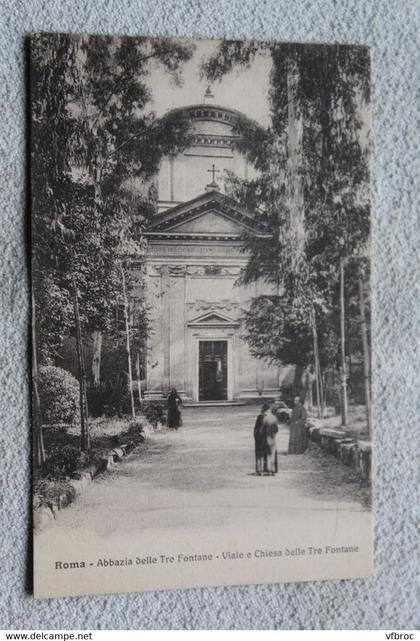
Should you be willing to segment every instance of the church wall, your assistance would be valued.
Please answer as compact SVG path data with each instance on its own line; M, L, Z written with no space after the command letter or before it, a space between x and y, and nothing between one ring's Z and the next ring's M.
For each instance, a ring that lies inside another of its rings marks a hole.
M185 354L185 331L184 333L186 319L185 298L185 276L181 277L170 277L169 282L169 288L171 315L170 332L170 384L175 386L179 390L185 390L185 371L186 369L184 360Z
M151 275L149 274L147 280L147 297L150 308L150 334L147 343L146 374L147 382L147 389L149 393L157 393L159 396L164 378L163 363L162 326L163 307L164 299L166 294L162 286L161 274Z
M239 290L234 288L235 276L228 278L222 278L216 275L215 276L205 277L194 276L191 278L187 303L189 305L194 305L190 311L190 315L198 315L200 311L200 301L213 303L220 311L227 308L232 315L232 302L239 302Z
M236 171L240 176L245 176L245 161L234 156L231 149L198 147L194 147L172 159L164 158L161 162L158 178L158 191L161 204L160 210L164 210L162 203L167 207L172 203L182 202L193 198L204 192L205 186L212 179L209 171L214 163L219 171L216 176L220 184L224 183L224 170Z
M231 131L236 120L229 115L227 119L219 118L224 113L217 107L213 113L211 107L203 110L213 114L211 119L202 118L193 120L192 127L194 142L191 146L175 157L167 157L162 160L157 178L159 205L159 211L164 211L175 204L192 199L204 192L205 187L211 180L211 176L208 172L214 162L218 171L216 178L220 186L224 191L225 170L232 171L239 177L248 178L250 169L246 160L235 148L236 135Z
M148 345L147 395L152 398L164 397L170 386L175 386L185 400L198 401L198 346L200 340L228 340L229 371L228 376L229 400L276 396L278 392L279 374L277 368L252 357L247 344L241 337L240 317L243 309L256 292L255 285L239 286L235 283L246 260L235 247L210 247L213 254L219 253L218 259L206 257L204 246L193 248L189 242L187 257L183 255L182 245L155 246L149 259L148 272L148 298L153 309L152 332ZM226 326L194 323L211 311L228 319ZM262 290L267 291L267 287L263 285Z
M193 123L192 129L194 133L204 135L227 136L232 136L232 125L224 122L211 120L198 120Z
M224 163L226 160L232 160L239 156L230 146L212 145L195 145L184 151L184 157L188 159L199 158L215 160L214 159L220 160L220 167L216 166L222 173L225 168ZM208 177L207 178L207 182L209 182Z
M185 160L182 155L174 158L172 162L173 164L172 177L172 191L170 188L170 193L172 193L172 199L177 202L182 201L189 200L190 198L189 190L187 189L186 178L187 167L185 165Z
M213 163L218 167L222 166L218 161L218 157L186 156L185 158L186 170L188 177L188 186L186 190L187 195L187 199L192 199L204 192L205 187L211 180L211 173L208 173ZM230 159L225 158L223 164L224 167L231 163ZM220 173L216 176L220 177ZM221 185L220 178L219 181Z
M159 200L164 201L172 201L171 195L170 188L171 181L170 170L170 162L169 158L165 158L161 161L158 175L157 186L158 190Z
M225 240L204 242L187 240L173 241L153 238L149 244L148 266L153 312L153 332L149 342L149 359L156 367L147 366L147 386L149 394L167 393L169 385L175 386L185 399L197 401L198 392L198 353L200 340L228 340L228 395L230 400L275 395L278 389L279 374L278 369L252 357L248 346L241 336L240 315L252 297L272 290L263 284L237 287L236 280L247 259L240 251L239 242L230 244L227 238L231 233L239 235L243 230L235 220L226 220L222 212L207 211L205 216L199 218L189 217L187 221L172 226L171 234L217 234ZM230 171L240 178L253 178L257 172L235 148L236 136L232 131L236 121L235 113L210 104L191 107L192 126L194 138L193 144L177 156L162 159L158 180L158 211L163 212L180 203L184 203L206 193L214 178L210 170L214 164L217 171L215 179L220 191L224 191L225 171ZM208 312L214 312L221 319L214 323L204 320Z
M229 147L194 146L174 158L164 158L161 162L158 178L159 210L163 211L176 203L191 200L204 192L206 185L212 180L211 168L214 163L217 171L216 179L223 193L226 176L226 171L233 172L236 176L247 179L254 177L257 173L244 157L233 149Z

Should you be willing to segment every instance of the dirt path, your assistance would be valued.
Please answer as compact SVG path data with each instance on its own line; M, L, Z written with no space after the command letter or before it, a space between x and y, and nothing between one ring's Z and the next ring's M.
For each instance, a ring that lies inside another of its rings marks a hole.
M57 514L57 525L35 534L36 587L42 596L218 585L368 576L370 571L371 523L367 492L346 468L314 446L305 455L289 456L282 454L287 448L288 430L283 427L278 434L279 472L275 477L261 477L254 474L253 428L257 407L235 407L221 408L184 408L184 426L178 431L167 430L154 434L148 442L87 487L85 495ZM62 562L71 568L62 570Z
M84 497L58 515L58 524L66 529L89 528L104 537L120 534L177 528L200 529L208 527L247 526L257 519L269 527L279 527L281 523L311 519L317 521L324 520L328 527L338 527L338 515L342 519L345 514L356 520L362 518L368 507L368 492L350 472L315 447L303 456L285 456L289 431L283 426L278 434L279 472L276 477L255 477L252 431L257 409L252 406L218 408L183 408L184 425L179 431L166 430L155 434L147 444L134 452L111 472L106 473L89 486Z

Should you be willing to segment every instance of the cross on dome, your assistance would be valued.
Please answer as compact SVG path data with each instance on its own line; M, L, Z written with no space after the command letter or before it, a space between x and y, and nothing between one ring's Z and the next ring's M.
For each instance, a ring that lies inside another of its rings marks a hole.
M205 191L207 192L214 191L218 191L221 189L220 188L216 181L216 177L215 175L221 171L217 169L216 169L215 165L213 162L212 167L212 168L207 170L207 172L212 174L212 182L206 185Z
M208 173L212 173L212 181L214 184L215 180L215 174L220 172L221 171L215 168L215 164L212 164L212 168L208 170L207 169Z

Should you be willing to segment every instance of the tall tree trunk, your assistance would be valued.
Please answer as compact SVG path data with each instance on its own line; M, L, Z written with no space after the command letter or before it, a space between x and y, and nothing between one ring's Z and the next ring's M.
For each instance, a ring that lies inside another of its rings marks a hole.
M323 418L323 391L322 378L320 364L319 359L318 340L315 311L312 305L310 317L311 317L311 322L313 338L314 362L315 372L315 376L317 395L317 408L318 418Z
M289 219L289 233L292 265L298 274L301 262L304 258L305 244L305 219L303 165L303 119L299 96L300 88L300 73L297 61L290 57L288 64L287 76L288 121L287 134L287 166L286 185L287 203ZM280 234L285 231L280 230Z
M308 402L308 407L309 411L313 411L314 402L313 397L313 385L316 377L315 376L311 371L309 367L307 370L307 380Z
M341 352L341 422L344 427L347 423L348 407L347 393L346 362L345 337L345 308L344 285L344 258L340 262L340 330Z
M122 280L122 285L124 308L125 329L126 333L126 348L128 371L128 390L130 395L132 416L135 417L135 410L134 395L132 387L132 376L131 353L130 338L129 315L129 310L128 299L127 295L125 274L123 265L120 263L121 274Z
M361 324L361 332L363 351L364 381L367 424L368 437L371 437L371 402L370 379L370 355L367 330L364 295L364 287L362 274L360 271L359 276L359 305Z
M305 251L305 218L303 172L302 173L303 159L302 143L303 139L303 119L300 101L300 73L298 64L295 58L291 56L288 61L287 68L287 151L286 174L286 192L289 230L288 231L291 267L295 275L299 274ZM296 364L293 387L295 396L299 396L303 402L302 396L303 392L302 382L303 368ZM279 234L283 236L284 230L280 224Z
M319 359L319 353L317 354L318 376L318 382L320 399L319 402L319 410L320 418L323 418L324 414L325 401L324 396L324 384L323 379L322 372Z
M98 331L94 331L92 334L93 344L92 369L92 377L94 385L99 385L100 383L101 352L102 348L102 341L103 337L102 333Z
M141 372L140 355L140 351L137 351L136 362L136 372L137 380L138 392L140 407L142 403L141 378Z
M294 377L293 384L293 393L294 397L299 396L303 403L302 394L303 392L302 385L303 367L300 365L295 365Z
M88 453L90 448L90 444L88 418L87 404L86 387L86 381L84 359L82 338L77 288L73 278L74 302L74 310L76 333L76 345L79 374L79 388L80 408L81 430L81 450Z
M321 366L319 357L318 344L317 345L317 353L318 367L319 377L320 399L320 408L321 418L323 418L324 412L325 403L324 396L324 385Z
M38 370L37 357L36 334L36 328L35 305L33 290L31 292L32 322L31 329L32 351L32 404L33 450L33 457L34 469L41 470L46 460L43 436L42 419L38 386Z
M347 346L348 368L348 386L351 390L352 370L352 352L351 329L351 324L349 318L347 314L346 323Z

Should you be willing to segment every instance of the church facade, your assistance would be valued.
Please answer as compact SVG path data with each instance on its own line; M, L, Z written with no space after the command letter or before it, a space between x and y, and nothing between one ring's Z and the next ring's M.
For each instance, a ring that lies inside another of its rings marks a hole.
M272 398L278 395L281 385L290 379L290 368L278 368L253 357L242 337L241 314L253 297L270 292L270 288L260 282L246 286L238 284L238 279L247 260L242 241L243 232L260 236L266 234L252 215L223 193L223 171L228 170L246 178L254 170L236 150L234 128L237 112L206 104L186 107L193 121L194 138L190 147L176 157L165 158L162 162L158 180L159 199L158 210L147 231L146 289L151 313L151 325L145 367L145 399L163 399L171 387L175 387L186 402L203 403L249 401L264 397Z

